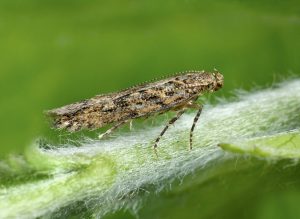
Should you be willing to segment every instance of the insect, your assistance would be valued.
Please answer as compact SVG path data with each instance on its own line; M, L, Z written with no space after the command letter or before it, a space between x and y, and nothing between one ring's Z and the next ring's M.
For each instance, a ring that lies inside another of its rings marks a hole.
M111 128L99 136L99 138L106 136L121 126L132 121L134 118L147 117L166 112L171 110L177 112L176 116L172 118L164 128L156 139L153 147L155 151L160 140L171 124L174 124L187 109L192 108L198 110L192 124L190 131L190 142L189 146L192 150L192 142L193 132L202 110L202 105L195 102L197 98L207 92L212 92L217 90L223 86L223 75L216 71L212 72L196 71L185 71L177 74L171 77L157 81L140 85L117 92L102 95L98 95L92 98L47 111L46 112L53 120L54 127L60 129L65 129L71 132L78 131L82 129L87 129L91 130L99 128L109 124L114 124Z

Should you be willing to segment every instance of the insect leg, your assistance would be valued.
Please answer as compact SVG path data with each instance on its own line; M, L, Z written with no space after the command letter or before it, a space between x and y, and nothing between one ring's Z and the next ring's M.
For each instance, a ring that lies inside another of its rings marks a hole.
M202 111L202 107L203 109L202 105L198 105L198 111L194 119L193 124L190 131L190 151L192 148L192 144L193 132L196 124L199 118Z
M157 155L156 151L157 145L161 138L169 127L170 125L174 124L176 120L180 118L180 116L187 110L185 109L178 111L176 116L171 119L162 131L155 141L155 143L153 147L155 151L155 152Z
M125 121L121 121L117 123L109 129L103 133L101 134L99 134L98 138L100 139L108 135L121 126L131 120L123 120Z

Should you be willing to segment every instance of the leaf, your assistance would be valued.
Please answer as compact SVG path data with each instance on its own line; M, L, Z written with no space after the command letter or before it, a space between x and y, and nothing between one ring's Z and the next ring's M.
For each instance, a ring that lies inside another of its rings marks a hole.
M218 144L221 148L227 151L244 154L250 154L256 156L261 156L261 157L282 159L287 158L300 158L300 130L298 129L293 131L285 133L278 133L274 135L255 138L247 141L232 143L224 143Z
M247 143L252 152L254 143L258 145L264 137L264 147L260 147L261 154L268 154L268 158L292 157L299 145L299 136L291 138L287 135L295 135L300 127L300 80L292 80L270 88L241 95L235 101L221 103L215 106L205 105L194 134L194 150L188 151L190 130L195 114L184 115L168 131L161 141L158 147L158 159L152 149L153 141L165 125L165 120L159 126L147 127L104 140L84 139L80 140L79 144L53 145L49 144L45 147L38 142L34 143L22 157L17 159L10 158L0 164L0 172L5 174L0 176L0 218L13 218L54 217L58 218L71 216L100 218L106 215L118 218L118 214L123 210L146 218L144 212L153 212L147 215L160 217L173 214L174 218L184 215L188 215L189 208L192 212L190 200L194 203L200 202L204 207L199 215L195 213L200 208L197 204L193 209L195 214L189 214L190 218L210 218L218 212L222 215L228 203L235 201L235 205L243 209L251 202L237 202L243 193L247 198L257 190L265 192L264 188L277 189L276 185L264 184L266 177L280 179L276 181L280 185L286 184L285 178L279 177L271 164L264 168L266 164L253 158L237 161L238 157L224 151L217 145L221 142L228 142L224 148L240 148L232 146L239 142L253 142L253 144ZM289 169L284 176L295 181L297 169ZM164 204L158 205L166 193L171 196L170 200L165 200ZM186 202L182 203L184 211L180 211L181 202L177 196L186 197ZM267 172L258 184L258 179L262 170ZM276 169L282 169L281 163L277 163ZM235 182L242 182L232 189ZM232 208L230 212L237 212L236 208ZM145 201L149 201L150 205L145 205ZM205 206L206 200L211 200ZM223 194L222 201L219 194ZM156 199L159 194L161 199Z

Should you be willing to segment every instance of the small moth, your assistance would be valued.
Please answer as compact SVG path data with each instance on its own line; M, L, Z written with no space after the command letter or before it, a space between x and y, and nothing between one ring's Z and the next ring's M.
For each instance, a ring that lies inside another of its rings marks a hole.
M189 108L197 109L198 110L190 130L190 149L192 149L192 142L193 132L202 110L202 105L196 103L197 98L207 92L212 92L220 89L223 85L223 75L217 71L213 72L195 71L185 71L177 74L171 77L157 81L140 85L117 92L102 95L98 95L92 98L47 111L45 112L53 119L54 127L60 129L65 129L71 132L78 131L82 129L87 129L91 130L99 128L112 123L113 126L98 137L101 138L109 134L126 123L130 122L136 118L152 116L156 114L161 114L171 110L177 112L176 116L169 121L156 139L153 147L156 150L158 143L171 124L174 124L177 119Z

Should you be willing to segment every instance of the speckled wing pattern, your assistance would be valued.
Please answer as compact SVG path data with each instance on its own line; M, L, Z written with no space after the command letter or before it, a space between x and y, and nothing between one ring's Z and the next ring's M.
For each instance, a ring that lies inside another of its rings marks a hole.
M66 129L69 131L77 131L83 129L96 129L112 123L143 117L147 117L157 113L161 113L183 107L188 102L195 99L206 91L213 91L219 89L223 84L223 76L219 73L210 73L195 71L188 71L175 76L154 82L144 84L118 92L103 95L99 95L92 98L51 110L46 112L49 116L53 118L54 126L60 129Z

